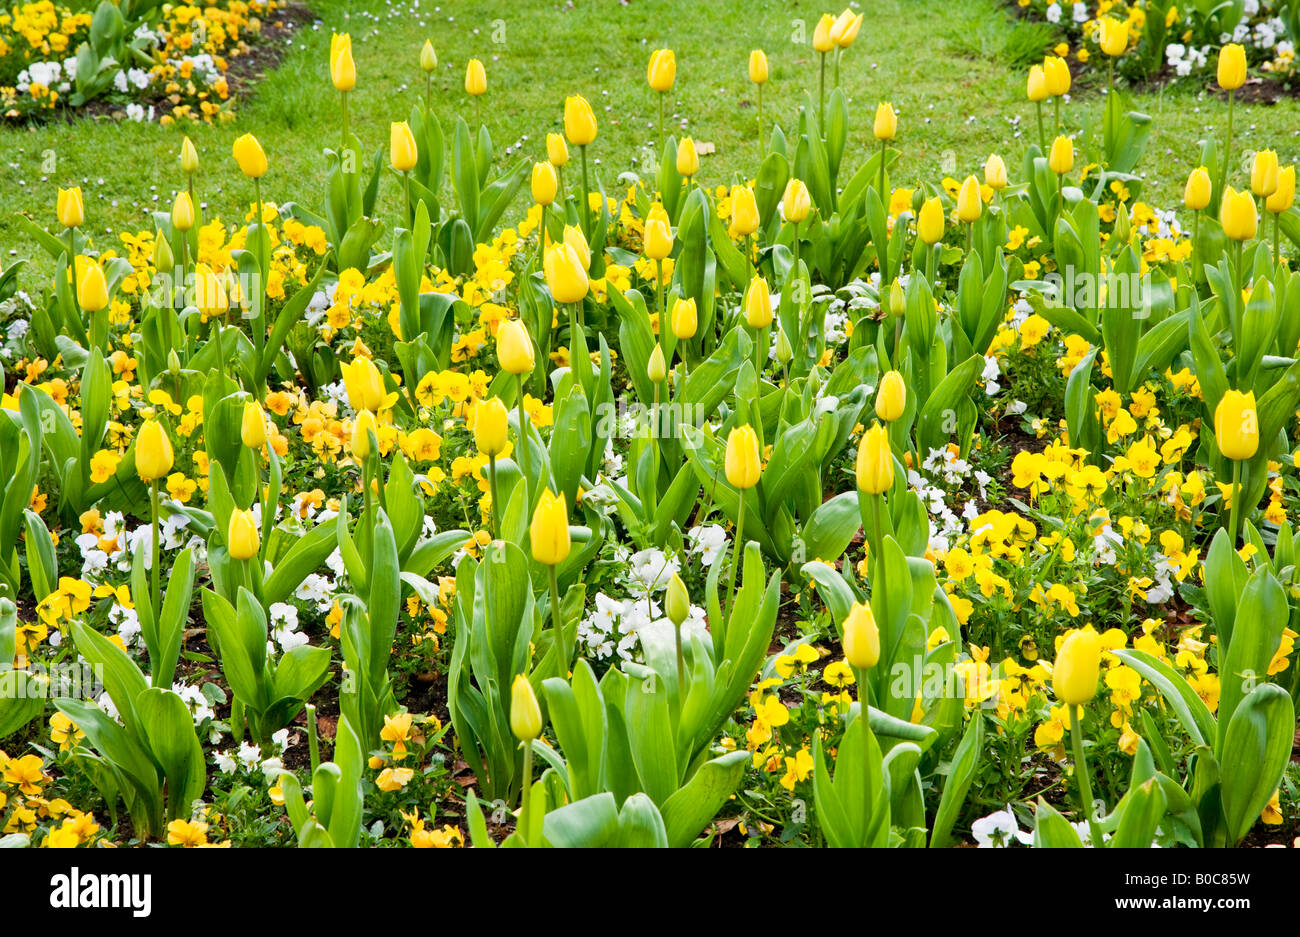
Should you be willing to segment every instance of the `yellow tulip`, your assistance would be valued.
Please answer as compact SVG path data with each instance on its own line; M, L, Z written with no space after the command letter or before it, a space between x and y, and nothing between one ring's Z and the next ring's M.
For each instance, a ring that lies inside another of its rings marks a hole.
M854 602L841 627L842 633L842 647L846 659L851 667L861 670L871 669L878 662L880 655L880 633L870 606L864 603Z
M567 512L563 495L556 495L548 487L540 496L531 520L529 531L533 559L544 565L554 566L563 562L570 555L571 545Z
M1006 187L1008 183L1007 170L1004 162L998 154L992 154L985 163L985 184L995 190L1000 190Z
M260 544L260 534L251 511L234 510L231 515L227 532L227 549L232 558L238 560L248 560L258 555Z
M1255 237L1258 226L1258 220L1255 202L1250 193L1246 191L1237 192L1229 185L1223 195L1220 212L1220 221L1225 235L1233 240L1246 241Z
M850 47L858 36L865 14L855 14L847 7L835 20L831 28L831 40L842 49Z
M378 425L374 415L370 410L363 410L358 413L354 421L350 441L352 453L358 462L363 461L371 454L370 440L372 432L378 439Z
M792 177L788 182L783 197L783 207L786 220L792 223L797 224L805 220L811 212L811 203L809 190L803 181Z
M924 243L931 246L939 242L943 236L945 224L945 218L941 200L936 196L928 199L923 203L918 216L917 225L918 235Z
M877 107L875 114L873 126L873 134L877 140L892 140L896 137L897 125L897 116L892 104L888 102L880 102Z
M740 236L748 236L758 229L761 222L754 192L750 187L737 185L731 188L731 225Z
M562 304L581 302L589 291L589 280L586 269L573 247L565 241L548 248L544 256L544 272L546 281L555 302Z
M664 607L665 614L674 625L680 627L690 615L691 605L689 593L685 584L677 573L673 573L665 592Z
M66 228L75 228L84 223L85 214L82 193L80 187L74 187L67 189L58 189L56 213L59 223Z
M438 61L435 49L431 41L426 39L420 53L419 62L422 71L428 74L436 70Z
M1039 103L1049 97L1045 73L1042 67L1034 64L1029 70L1027 82L1027 95L1029 100L1034 103Z
M536 695L528 678L521 673L513 679L511 691L510 723L512 732L519 741L530 743L540 735L542 730L542 716Z
M671 326L674 336L680 340L687 340L694 336L698 327L698 318L696 302L693 298L679 298L674 303L671 318Z
M1265 207L1268 212L1279 214L1290 209L1294 201L1295 193L1295 165L1289 165L1279 171L1277 188L1266 200Z
M245 403L243 410L241 422L241 442L250 449L259 449L266 443L267 437L265 414L258 403L250 400Z
M678 145L676 156L676 167L678 174L688 179L694 176L699 170L699 158L692 137L684 137Z
M408 172L414 169L418 161L418 151L416 141L409 125L406 121L390 123L390 162L394 170L398 172Z
M171 212L171 220L173 225L178 231L187 232L194 226L195 220L193 203L187 191L182 190L176 195Z
M149 419L142 424L136 436L135 445L135 466L138 477L144 482L148 483L165 477L172 469L174 462L174 450L167 432L157 420Z
M593 142L597 135L597 122L591 107L585 98L579 95L566 97L564 117L565 133L569 143L579 146L584 146Z
M1129 29L1127 21L1123 21L1107 16L1100 19L1099 40L1103 53L1113 57L1121 56L1127 49L1129 41Z
M331 80L338 91L345 92L352 90L356 83L356 70L352 52L351 38L349 34L333 34L331 41L330 64Z
M531 190L534 201L539 205L548 206L554 202L557 194L558 182L554 166L549 161L545 162L537 162L533 164L531 176Z
M653 91L661 93L669 91L674 84L676 64L674 51L670 49L660 49L652 52L648 65L647 76L649 85Z
M478 451L490 457L496 457L506 450L508 435L508 414L507 409L499 397L494 396L480 402L474 409L474 422L473 431L475 443Z
M892 488L894 480L894 467L892 451L888 435L884 427L877 423L864 432L860 442L855 465L857 486L862 491L869 494L883 494Z
M576 225L566 225L563 234L563 242L572 248L584 271L589 271L591 263L591 253L585 236L581 228Z
M897 276L891 284L889 302L889 311L891 316L895 318L901 318L905 315L906 309L906 298L903 286Z
M749 423L730 430L725 453L725 473L728 483L738 489L748 489L757 485L761 474L761 465L757 435Z
M188 136L184 138L180 154L180 160L182 171L188 174L192 174L197 171L199 164L199 159L196 148Z
M102 269L99 264L92 261L80 272L77 287L77 296L78 304L83 311L90 313L97 312L107 307L109 302L106 280Z
M907 397L907 392L905 383L901 373L895 370L889 370L883 377L876 395L875 412L879 418L886 421L893 421L901 417L905 409Z
M258 140L251 133L246 133L235 140L232 148L232 152L239 168L248 178L259 179L268 171L268 164L266 156Z
M1184 204L1187 209L1194 211L1200 211L1207 207L1210 201L1212 188L1212 183L1205 167L1198 167L1189 175L1184 192Z
M1047 89L1049 96L1063 96L1069 92L1071 84L1071 74L1067 62L1059 56L1049 56L1044 59L1043 71Z
M1217 64L1217 81L1222 89L1232 91L1238 89L1245 83L1247 70L1245 51L1242 45L1233 43L1223 46L1220 51Z
M673 235L667 224L659 219L650 219L645 226L643 244L645 256L652 260L660 261L666 258L671 254L673 247Z
M1049 167L1051 171L1059 175L1065 175L1073 169L1074 161L1074 150L1073 141L1069 136L1059 135L1053 142L1049 156Z
M198 263L195 268L194 281L194 304L206 318L223 315L228 309L229 303L223 280L217 276L207 263Z
M556 133L548 133L547 138L547 146L548 160L555 168L561 168L568 163L569 155L568 148L563 135Z
M1274 150L1260 150L1255 153L1252 163L1251 176L1251 191L1258 197L1266 197L1272 194L1277 188L1279 166L1277 154Z
M381 408L386 396L385 386L381 372L371 359L364 357L356 357L351 362L342 364L341 369L347 396L352 409L359 412L365 410L376 412Z
M531 338L524 323L518 319L508 319L499 326L496 338L496 344L498 359L503 369L512 374L518 375L531 372L535 364L534 350Z
M657 384L662 382L666 379L667 373L666 361L662 350L662 346L656 343L647 364L647 376L652 382Z
M957 203L957 213L959 221L963 223L972 223L978 219L982 213L982 199L979 183L975 176L971 174L964 182L959 191Z
M1259 430L1256 403L1253 391L1243 393L1235 390L1227 390L1214 411L1214 431L1221 455L1233 461L1249 460L1256 455L1259 445Z
M758 330L769 326L773 320L773 314L769 286L765 278L761 276L754 276L745 293L743 302L746 321L751 328Z
M1096 695L1102 651L1101 639L1090 626L1071 633L1064 639L1053 667L1052 679L1053 689L1058 701L1072 707L1086 703Z
M768 61L764 51L758 49L750 51L748 67L750 80L757 84L762 84L767 82L769 75Z
M467 93L472 96L479 96L485 94L487 90L487 79L485 69L481 60L474 58L467 63L464 86Z
M812 43L814 50L822 54L828 53L835 48L835 43L831 33L837 18L828 13L822 15L815 28Z

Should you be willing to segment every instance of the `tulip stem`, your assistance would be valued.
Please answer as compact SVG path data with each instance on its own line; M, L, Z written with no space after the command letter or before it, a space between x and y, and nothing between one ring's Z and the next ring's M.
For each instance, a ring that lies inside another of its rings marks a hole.
M1048 150L1043 119L1043 110L1041 101L1036 101L1037 121L1040 138L1040 144L1045 154Z
M658 320L658 343L660 350L664 352L664 337L668 325L665 313L665 304L663 270L663 259L658 259L656 263L656 285Z
M794 276L799 276L800 249L799 226L799 222L793 222L793 248L794 260L792 270Z
M679 700L684 701L686 693L685 689L684 668L684 662L682 645L681 624L674 622L677 675L678 684L677 689Z
M560 604L557 573L555 565L548 565L552 627L555 632L556 647L560 655L561 668L560 673L561 677L567 679L572 652L568 646L566 636L564 632L564 623L560 611Z
M310 756L310 762L313 774L320 765L320 756L315 705L308 703L306 707L307 728Z
M762 155L763 143L763 84L759 83L758 88L758 140L760 151L760 156Z
M868 846L867 835L870 828L870 820L872 797L872 791L870 783L870 750L872 738L869 721L869 711L867 679L867 668L854 668L858 687L859 717L863 746L862 761L864 768L863 772L864 806L861 846Z
M342 159L347 150L349 124L348 95L346 91L341 91L341 104L342 132L340 156Z
M426 119L430 113L431 115L431 90L432 74L427 72L426 77L425 100L425 113Z
M410 171L403 172L404 189L405 211L406 219L408 224L412 223L413 215L410 191Z
M659 123L659 154L662 155L664 148L665 135L664 134L664 100L665 94L661 91L658 95Z
M819 124L819 129L824 139L825 132L823 124L824 120L825 92L826 54L824 52L820 54L820 78L818 118Z
M1235 90L1228 90L1228 108L1226 134L1222 169L1220 173L1219 191L1221 198L1226 183L1231 157L1231 151L1233 132L1233 120L1235 96Z
M539 206L541 210L539 226L538 247L538 270L544 273L545 246L546 240L546 212L547 206L543 204Z
M582 168L582 190L580 194L580 204L584 226L584 234L590 239L592 222L590 212L588 170L586 145L579 146Z
M1273 257L1275 268L1280 262L1279 218L1278 213L1274 213L1273 238Z
M78 293L78 285L76 263L77 256L75 252L75 229L70 227L67 229L68 241L68 259L71 276L71 292L74 309L79 317L80 313L80 305Z
M653 524L658 508L658 488L660 465L659 439L660 429L659 417L661 386L660 381L654 381L654 394L651 414L652 420L650 439L652 461L651 465L650 490L644 494L648 496L649 507L648 516Z
M160 612L160 572L159 537L160 483L158 479L153 479L150 486L151 492L151 607L153 618L156 625Z
M874 535L874 542L869 545L873 554L869 559L869 571L872 577L872 586L874 589L876 574L874 568L875 563L879 561L883 550L883 537L881 515L881 505L884 500L884 494L870 495ZM892 448L890 457L892 460Z
M531 509L531 498L532 482L530 471L527 432L527 419L524 402L524 387L522 374L516 375L518 394L518 432L520 455L520 467L523 474L526 498L525 507Z
M492 453L489 457L489 480L491 503L490 526L491 533L494 540L499 538L498 523L498 517L500 509L497 490L497 480L496 455Z
M1055 131L1058 136L1061 131L1060 104L1061 98L1059 95L1054 97L1054 109Z
M525 740L524 745L523 768L519 815L515 831L526 840L527 818L530 798L532 762L532 740Z
M743 538L745 489L738 488L738 504L736 536L733 552L733 557L726 609L726 618L730 618L734 596L737 571L741 558L744 545Z
M887 141L882 138L880 151L879 194L887 216L889 209L889 199L886 194L886 159ZM883 271L883 262L881 265Z
M1099 826L1094 814L1092 789L1088 766L1083 746L1083 730L1079 720L1081 707L1070 705L1070 731L1077 779L1082 806L1089 828L1093 848L1102 848L1104 844Z
M1233 460L1232 481L1232 499L1230 507L1229 524L1231 541L1234 549L1236 548L1238 533L1239 504L1242 496L1241 476L1242 472L1241 468L1242 464L1240 460Z

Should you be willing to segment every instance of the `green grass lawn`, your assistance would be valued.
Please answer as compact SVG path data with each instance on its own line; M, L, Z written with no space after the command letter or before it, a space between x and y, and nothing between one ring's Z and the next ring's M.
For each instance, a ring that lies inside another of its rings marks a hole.
M655 135L656 105L644 77L650 50L665 45L676 49L679 81L669 99L670 131L714 144L716 153L703 159L700 181L716 184L755 170L755 94L746 72L747 53L756 46L768 51L772 75L765 92L765 115L789 125L805 92L817 93L817 57L808 42L819 8L777 0L707 4L682 0L552 3L493 0L421 0L420 5L311 0L321 25L299 31L286 58L238 108L238 120L220 127L171 128L102 119L0 129L0 192L0 264L36 254L12 216L21 211L52 225L57 185L81 184L86 194L87 226L101 249L117 244L101 232L148 228L148 211L168 205L181 176L176 158L183 132L192 134L203 161L197 181L209 213L231 218L252 194L229 154L233 138L250 130L261 139L271 164L264 188L268 199L318 205L323 165L321 152L338 134L338 96L328 81L327 54L331 29L351 31L360 80L350 102L354 128L369 147L387 146L389 120L403 119L424 92L417 56L425 37L434 40L439 59L433 100L444 125L458 113L472 120L473 107L463 90L464 63L475 55L486 62L489 86L482 113L503 161L542 158L545 133L561 129L564 95L581 92L594 104L601 134L590 151L608 188L623 170L645 167ZM988 152L1002 152L1014 177L1034 127L1033 109L1024 96L1024 65L1015 63L1014 27L997 0L874 0L858 41L844 57L841 75L853 119L850 165L870 151L872 114L878 100L890 100L900 110L901 185L977 172ZM1206 133L1222 134L1227 103L1193 86L1136 95L1135 106L1154 117L1154 129L1141 170L1148 174L1148 200L1173 208ZM1238 142L1244 149L1275 147L1284 161L1296 161L1300 105L1289 100L1273 106L1256 105L1238 116ZM1071 128L1100 113L1100 98L1078 87L1064 117ZM399 184L389 176L380 200L386 214L398 204Z

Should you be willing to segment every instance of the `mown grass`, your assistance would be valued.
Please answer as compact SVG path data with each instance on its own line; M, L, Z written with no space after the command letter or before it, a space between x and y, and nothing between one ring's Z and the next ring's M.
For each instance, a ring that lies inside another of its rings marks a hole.
M474 113L461 81L468 57L485 60L490 84L482 113L503 162L542 156L546 132L561 129L564 95L583 92L596 108L601 135L590 151L608 188L624 170L646 166L656 134L656 104L644 80L650 49L671 45L678 55L678 83L669 99L670 131L714 144L716 152L703 160L702 182L727 182L756 168L754 88L746 76L748 50L762 46L771 60L771 79L765 91L765 116L789 126L804 93L817 93L817 58L808 41L819 8L780 0L709 4L672 0L564 4L490 0L419 0L420 6L364 0L310 0L320 22L297 33L287 58L239 105L237 121L223 126L176 127L85 119L0 129L0 192L0 263L34 255L34 247L12 218L19 211L51 225L57 185L82 184L87 197L88 228L102 249L116 244L99 233L148 228L148 211L168 205L181 176L176 158L183 132L192 135L203 159L198 184L209 213L232 218L252 195L229 155L233 138L250 130L261 139L272 165L264 186L268 199L319 204L323 149L339 132L338 96L327 80L327 53L331 29L352 32L360 81L350 100L353 126L369 148L387 147L389 121L403 118L424 93L417 52L427 36L438 49L433 105L443 122ZM1024 64L1048 34L1013 25L997 0L874 0L858 42L844 57L840 80L851 103L850 164L871 152L871 117L878 100L891 100L900 111L900 185L977 172L988 152L1002 152L1015 175L1034 126L1033 110L1024 97ZM1154 129L1143 165L1149 202L1173 207L1206 133L1221 134L1227 103L1203 89L1185 86L1135 95L1134 106L1154 117ZM1237 121L1240 147L1274 147L1284 160L1297 160L1300 103L1252 106ZM1063 114L1070 129L1100 113L1100 99L1091 89L1079 88ZM398 203L399 184L389 177L381 201L386 216Z

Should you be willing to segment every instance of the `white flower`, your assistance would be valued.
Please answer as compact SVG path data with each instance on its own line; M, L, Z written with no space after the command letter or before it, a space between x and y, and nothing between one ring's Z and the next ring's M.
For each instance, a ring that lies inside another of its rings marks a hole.
M721 525L711 524L704 526L695 526L689 529L687 536L689 545L687 554L700 556L702 564L706 567L712 567L724 553L727 545L727 534Z
M262 760L260 748L254 744L246 741L241 743L237 756L239 763L246 769L250 770L258 766Z
M1033 841L1032 834L1019 829L1017 821L1008 804L1007 809L990 814L973 822L972 827L972 834L979 848L996 848L1009 846L1013 840L1026 845Z
M676 559L655 548L650 548L636 553L630 558L629 575L641 592L652 594L664 590L674 574L679 571L680 565Z

